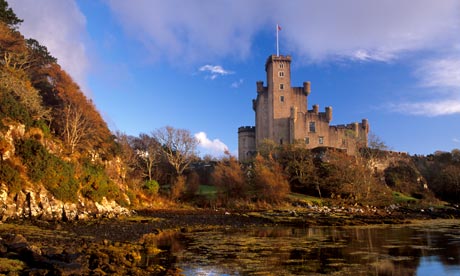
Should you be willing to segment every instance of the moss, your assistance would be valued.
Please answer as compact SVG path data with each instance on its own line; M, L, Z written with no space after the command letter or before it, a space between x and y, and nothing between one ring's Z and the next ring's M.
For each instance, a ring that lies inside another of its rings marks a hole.
M0 273L3 275L4 272L7 275L16 275L13 273L18 273L25 269L26 268L26 264L23 262L19 260L14 259L0 258Z
M393 198L396 203L406 203L408 204L415 203L419 200L413 197L409 196L408 196L399 192L393 192Z

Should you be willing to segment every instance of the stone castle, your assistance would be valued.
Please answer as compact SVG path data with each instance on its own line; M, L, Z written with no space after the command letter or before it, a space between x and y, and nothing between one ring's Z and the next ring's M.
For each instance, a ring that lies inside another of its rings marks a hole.
M258 148L263 141L268 139L280 145L298 143L303 145L307 148L330 147L345 150L349 155L354 155L359 148L367 146L369 127L368 119L363 119L361 123L353 123L345 125L330 125L332 118L332 107L326 107L324 112L319 112L319 105L313 105L312 109L308 111L308 96L310 92L310 82L304 82L302 87L291 87L291 56L271 55L267 60L265 66L267 77L267 87L261 81L257 81L257 97L253 102L253 108L255 112L255 127L239 127L238 132L238 152L240 161L245 161L254 156Z

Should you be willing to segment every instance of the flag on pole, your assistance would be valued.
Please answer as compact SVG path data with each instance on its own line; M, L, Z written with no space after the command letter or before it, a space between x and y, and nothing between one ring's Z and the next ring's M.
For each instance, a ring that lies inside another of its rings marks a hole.
M281 26L277 24L276 27L276 44L277 56L279 56L279 44L278 33L281 29Z

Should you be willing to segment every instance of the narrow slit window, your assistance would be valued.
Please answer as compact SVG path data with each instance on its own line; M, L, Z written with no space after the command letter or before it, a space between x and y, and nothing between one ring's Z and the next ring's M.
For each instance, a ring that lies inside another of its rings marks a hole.
M315 122L310 122L309 127L309 131L312 132L316 132L316 127Z
M319 144L322 144L320 145L324 144L324 137L319 137L319 142L318 140Z

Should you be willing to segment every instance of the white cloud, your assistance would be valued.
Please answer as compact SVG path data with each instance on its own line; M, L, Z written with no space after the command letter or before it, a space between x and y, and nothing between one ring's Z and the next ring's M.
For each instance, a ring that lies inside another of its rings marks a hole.
M460 57L453 57L451 58L445 58L429 60L422 63L421 67L415 72L419 77L423 86L432 87L443 87L460 88ZM460 94L460 90L457 90L458 94Z
M456 100L447 100L428 102L419 102L409 103L393 104L389 106L393 110L404 114L419 115L431 117L437 116L457 114L460 114L460 100Z
M209 73L209 75L207 75L207 78L209 78L213 80L217 78L218 76L222 76L232 74L234 73L231 71L225 70L222 66L218 65L204 65L199 68L199 71Z
M430 117L447 115L460 114L460 58L441 58L439 59L432 59L421 62L420 66L415 73L419 79L421 87L432 88L429 90L432 95L431 100L420 101L414 100L413 102L396 104L391 105L394 111L407 114L426 116Z
M185 59L195 61L203 58L226 57L248 57L255 35L261 31L275 31L276 22L284 28L280 32L280 40L281 52L295 53L313 60L320 60L337 57L362 58L379 61L393 59L399 54L408 51L430 49L452 41L457 35L460 28L458 14L460 2L456 0L433 1L429 0L392 0L380 1L358 0L330 0L316 1L292 0L280 4L279 0L187 1L176 0L162 1L139 0L134 3L129 1L109 0L109 5L123 25L128 34L142 41L151 51L152 55L162 55L181 62Z
M243 79L239 79L239 80L232 83L231 86L233 88L238 88L242 85L244 81Z
M451 140L455 143L460 143L460 139L456 138L454 138Z
M58 59L58 63L62 66L79 85L86 94L90 94L87 83L87 76L89 65L89 60L86 51L85 43L86 27L86 19L79 9L75 1L71 0L61 1L63 0L8 0L9 3L19 18L24 20L19 29L25 37L35 39L48 48L51 54Z
M194 134L195 138L199 141L199 145L202 150L203 148L203 153L205 154L209 154L216 157L223 156L226 150L227 151L228 151L228 147L221 141L218 139L210 140L205 132L201 132Z

